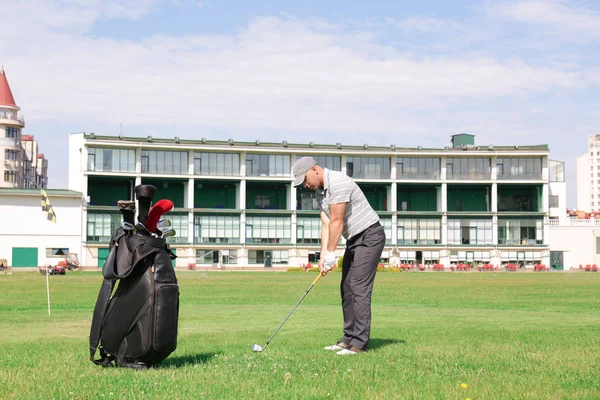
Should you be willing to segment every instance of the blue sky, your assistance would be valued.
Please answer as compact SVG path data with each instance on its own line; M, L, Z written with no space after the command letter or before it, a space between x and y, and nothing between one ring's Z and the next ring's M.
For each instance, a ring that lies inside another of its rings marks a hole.
M69 132L92 132L113 135L169 137L302 142L444 147L452 134L465 132L476 135L477 145L549 144L552 158L567 162L568 206L576 207L576 157L586 152L587 136L599 133L600 101L600 2L590 0L408 1L296 1L72 0L16 1L0 0L4 18L0 28L0 55L15 98L27 122L25 133L34 135L49 160L50 188L67 188L66 150Z

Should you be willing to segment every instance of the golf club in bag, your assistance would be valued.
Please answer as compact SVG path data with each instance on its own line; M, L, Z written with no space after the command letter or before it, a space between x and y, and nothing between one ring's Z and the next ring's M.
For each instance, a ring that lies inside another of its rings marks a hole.
M122 226L118 227L110 239L109 254L102 270L104 278L94 311L90 334L90 360L98 365L125 367L141 369L151 367L159 363L171 354L176 348L179 305L179 290L172 262L175 256L164 239L155 233L160 216L172 209L173 203L169 200L161 200L156 204L157 208L150 208L156 188L150 185L136 186L135 191L139 206L138 213L138 222L134 224L135 205L134 201L122 201L118 203L124 219ZM154 226L146 226L141 221L147 222L151 214ZM100 359L94 359L98 349L100 353ZM117 283L117 289L112 293Z
M312 283L293 308L280 325L271 336L267 341L265 345L261 346L257 344L252 344L252 350L257 352L261 352L265 350L271 341L284 324L306 296L315 285L319 281L323 275L319 272L317 277Z

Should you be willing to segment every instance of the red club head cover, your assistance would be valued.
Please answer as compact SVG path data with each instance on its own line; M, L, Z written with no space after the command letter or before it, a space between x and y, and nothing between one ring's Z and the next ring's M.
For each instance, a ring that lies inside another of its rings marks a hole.
M146 228L151 232L155 232L157 224L159 220L162 215L168 212L174 207L174 203L167 199L162 199L155 203L151 208L148 214L148 217L145 224Z

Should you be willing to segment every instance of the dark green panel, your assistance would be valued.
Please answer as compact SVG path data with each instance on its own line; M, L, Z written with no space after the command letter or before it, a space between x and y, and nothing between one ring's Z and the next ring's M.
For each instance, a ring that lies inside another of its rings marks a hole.
M484 186L480 187L466 187L457 186L453 187L448 187L447 196L447 209L449 212L454 211L468 211L472 212L477 211L489 211L487 203L487 199L488 187Z
M287 189L285 185L263 186L256 186L252 185L247 187L246 194L246 209L255 209L259 208L272 209L281 209L279 210L287 209L286 199ZM267 206L262 206L257 207L256 200L256 196L268 196L269 201Z
M155 186L157 189L153 202L163 199L169 199L174 203L174 207L179 208L184 207L185 192L184 187L184 182L182 181L159 179L150 179L144 178L142 184L149 184Z
M437 188L430 186L400 186L399 184L397 194L397 210L403 212L403 202L406 202L407 209L405 211L437 211Z
M119 200L131 200L131 181L127 180L120 180L101 178L103 179L90 178L88 181L88 194L90 197L90 205L95 206L116 206Z
M236 186L232 183L207 183L204 182L200 183L196 183L194 190L194 208L219 208L236 209Z
M358 185L361 189L372 208L376 211L387 211L387 191L385 187L365 185Z
M34 247L29 247L25 248L14 247L12 250L12 267L38 267L38 248Z
M517 212L524 211L538 212L541 208L542 188L541 186L512 186L498 185L498 212L511 211Z

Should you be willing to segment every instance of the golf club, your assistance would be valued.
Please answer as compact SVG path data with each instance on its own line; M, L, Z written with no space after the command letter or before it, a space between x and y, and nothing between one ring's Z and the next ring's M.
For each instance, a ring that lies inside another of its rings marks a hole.
M285 323L290 316L310 291L312 288L319 280L323 275L319 272L317 277L312 283L293 308L280 325L267 341L265 345L261 346L257 344L252 344L252 350L256 352L261 352L265 350L273 338Z

